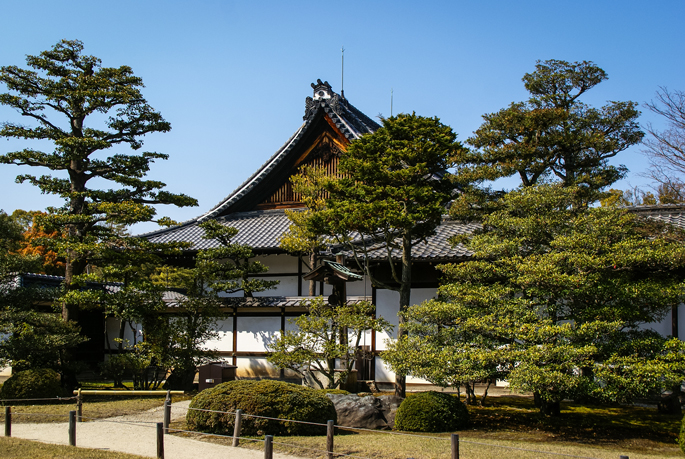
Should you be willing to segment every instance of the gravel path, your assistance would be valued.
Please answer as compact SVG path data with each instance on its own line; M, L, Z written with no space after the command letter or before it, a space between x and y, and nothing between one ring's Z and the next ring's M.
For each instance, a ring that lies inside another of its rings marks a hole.
M116 417L90 422L76 423L76 445L81 447L115 451L151 457L156 457L156 423L163 421L163 406L151 410L133 415ZM263 451L250 450L242 448L234 448L166 434L164 441L165 459L256 459L265 457ZM48 424L12 424L12 437L48 443L68 444L68 423L52 423ZM181 419L185 416L190 400L172 404L172 420ZM302 459L294 456L274 453L274 459Z

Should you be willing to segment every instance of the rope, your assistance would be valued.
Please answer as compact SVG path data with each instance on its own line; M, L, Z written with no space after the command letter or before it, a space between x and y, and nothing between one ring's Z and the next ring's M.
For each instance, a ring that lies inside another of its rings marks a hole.
M141 425L147 427L145 424L156 424L160 421L117 421L109 420L106 418L98 418L88 417L82 416L80 420L85 421L96 423L96 422L113 423L131 425Z
M449 437L441 437L422 435L414 434L410 434L402 432L379 430L360 428L356 428L352 427L335 425L334 427L343 430L358 431L362 431L376 433L382 433L386 434L395 435L415 437L432 439L445 440L449 440Z
M242 416L249 417L264 419L271 420L275 420L289 422L304 424L309 425L324 426L326 428L327 424L318 423L302 421L277 418L262 416L252 415L246 414L242 414Z
M224 414L235 415L235 412L229 412L214 410L201 409L193 408L187 408L187 410L201 411L204 412L219 413ZM184 408L182 407L177 407L180 408Z
M169 432L179 432L188 433L201 436L211 436L231 439L236 438L242 440L257 442L263 442L266 440L243 437L234 437L231 435L225 435L208 433L193 431L189 431L180 429L168 428Z

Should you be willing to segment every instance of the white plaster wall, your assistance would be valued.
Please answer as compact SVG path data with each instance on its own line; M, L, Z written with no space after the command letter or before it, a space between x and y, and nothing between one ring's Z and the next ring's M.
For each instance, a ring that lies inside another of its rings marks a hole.
M265 343L269 343L280 335L280 317L237 317L237 324L237 352L266 352Z
M375 381L380 382L395 382L395 374L386 366L384 362L378 355L375 359Z
M297 257L289 255L282 254L280 255L267 255L255 257L252 261L258 261L260 262L269 268L269 273L281 273L296 274L298 271ZM303 264L303 270L307 269Z
M653 330L659 333L663 336L672 336L672 311L670 311L665 315L664 319L659 322L657 322L639 325L641 329ZM678 307L678 335L679 339L684 340L685 338L685 304L680 304Z
M387 333L377 333L376 346L376 350L386 350L385 340L390 339L396 339L399 320L397 316L399 311L399 292L382 289L376 291L376 313L378 317L383 317L394 326L393 332L389 334ZM428 299L433 298L436 294L436 289L430 288L423 288L419 289L412 289L410 300L411 304L419 304Z
M275 288L263 291L264 292L256 292L252 295L256 297L261 296L297 296L298 292L297 286L298 284L298 277L296 276L272 277L266 277L262 280L278 280L279 284Z
M399 292L390 290L380 289L376 291L376 313L377 317L383 317L394 326L392 333L377 332L376 337L376 350L386 350L385 340L389 339L395 339L397 335L398 319L397 315L399 311Z
M209 340L205 343L204 347L209 349L221 351L233 351L233 318L227 318L217 321L217 327L218 337L214 339Z
M143 339L142 326L139 324L133 323L133 329L127 324L125 329L124 338L124 346L129 348L133 346L134 342L134 335L135 337L135 342L138 343ZM106 325L107 335L111 349L117 349L118 343L114 340L119 338L119 328L120 320L112 317L106 319ZM105 349L107 349L107 343L104 343Z
M237 367L236 374L237 378L278 378L280 374L280 370L269 363L266 358L258 357L237 357Z
M299 327L293 323L296 318L294 317L286 317L285 330L288 331L295 331L299 330Z
M352 282L348 282L346 286L347 291L347 295L352 296L372 296L372 287L370 282L365 276L364 280Z

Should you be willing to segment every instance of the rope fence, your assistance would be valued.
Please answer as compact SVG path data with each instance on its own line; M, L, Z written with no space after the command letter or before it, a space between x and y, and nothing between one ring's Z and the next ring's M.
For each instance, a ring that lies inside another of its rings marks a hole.
M336 428L341 430L405 436L437 440L450 440L450 459L460 459L460 444L467 444L527 452L536 454L584 459L598 459L593 457L539 450L467 440L460 440L459 435L453 434L449 437L444 437L377 430L336 425L331 420L327 424L248 414L238 410L233 412L216 410L210 410L186 407L174 407L174 409L222 414L234 417L234 435L226 435L192 431L168 427L171 420L171 394L167 394L163 411L163 422L104 419L88 417L83 417L81 411L70 411L68 415L56 414L12 412L11 406L5 406L5 437L11 437L12 416L67 417L69 428L68 433L70 445L76 446L76 422L87 420L91 422L102 422L153 428L157 429L157 459L164 459L164 435L171 433L185 433L203 437L217 437L231 439L233 447L238 447L240 441L264 443L264 459L273 459L273 445L275 445L326 454L328 459L336 457L349 457L355 459L369 459L368 457L352 455L334 451L334 437ZM249 438L241 436L242 417L327 427L326 450L280 441L274 443L272 435L265 435L264 439ZM80 396L64 398L82 400ZM629 459L628 456L621 455L618 459ZM55 400L54 399L34 399L37 400Z

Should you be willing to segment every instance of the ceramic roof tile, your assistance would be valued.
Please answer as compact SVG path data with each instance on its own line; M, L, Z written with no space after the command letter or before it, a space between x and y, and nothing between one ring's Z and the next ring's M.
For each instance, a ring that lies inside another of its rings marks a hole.
M239 233L231 240L236 243L248 245L254 249L259 250L278 249L281 235L288 229L290 222L282 209L247 212L235 213L225 217L218 218L217 221L224 225L236 228ZM147 237L152 242L176 242L180 241L189 242L193 244L190 250L199 250L219 247L219 243L215 240L204 239L202 229L198 226L198 222L192 222L161 233Z

